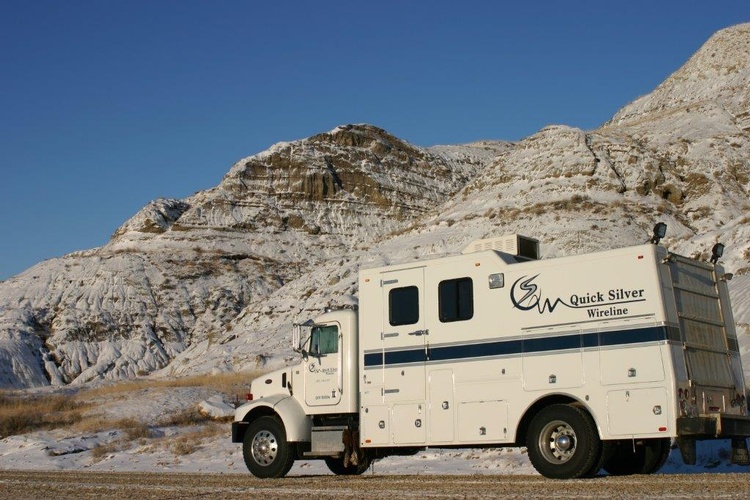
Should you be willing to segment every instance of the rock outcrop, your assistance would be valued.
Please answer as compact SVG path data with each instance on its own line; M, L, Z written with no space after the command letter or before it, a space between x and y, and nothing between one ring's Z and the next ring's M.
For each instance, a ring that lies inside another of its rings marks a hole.
M516 143L492 142L421 148L370 125L348 125L302 140L282 143L235 163L218 186L182 200L163 199L152 202L119 228L106 246L43 262L0 285L0 388L80 383L95 379L129 377L162 369L165 374L255 368L259 361L283 364L291 322L312 316L323 307L356 303L356 273L359 268L458 252L473 239L508 233L522 233L541 239L545 257L630 245L646 241L656 220L669 223L667 246L680 253L704 258L719 239L727 245L726 266L735 273L732 290L742 349L747 354L750 317L750 169L750 24L719 31L688 62L651 93L626 106L598 130L585 131L565 126L550 126Z

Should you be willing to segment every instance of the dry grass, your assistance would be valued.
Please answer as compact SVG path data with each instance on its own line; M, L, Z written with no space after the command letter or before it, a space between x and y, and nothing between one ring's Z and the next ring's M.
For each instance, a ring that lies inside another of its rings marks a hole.
M175 436L165 437L139 441L140 448L138 449L138 453L156 453L162 450L166 450L177 456L182 456L189 455L199 450L203 447L205 441L218 436L226 437L227 433L227 425L214 422L210 422L193 430L187 431ZM133 442L128 442L124 437L119 440L104 447L105 449L96 451L104 456L115 450L120 450L130 448Z
M96 445L90 451L93 462L97 462L103 459L107 456L118 451L129 449L135 441L139 441L142 446L154 437L153 429L144 423L131 418L126 418L109 423L108 428L117 428L123 431L123 435L118 439L105 443Z
M226 435L227 430L225 425L212 423L194 431L183 434L175 440L170 441L170 449L172 453L179 456L192 454L199 449L204 440L212 438L218 435Z
M198 446L194 442L185 436L182 436L172 443L171 449L172 453L178 456L182 456L191 454L198 450Z
M159 421L158 426L163 427L182 427L196 425L201 425L211 421L211 417L201 414L196 407L193 407L172 415L167 415Z
M64 394L31 395L23 391L0 391L0 439L13 435L42 430L64 429L68 432L90 434L115 429L120 431L111 441L94 446L90 451L92 460L96 462L103 460L111 454L137 446L142 453L167 450L176 456L185 456L193 453L201 448L205 440L229 433L225 419L219 422L200 412L197 404L178 412L163 415L158 421L143 422L135 418L113 418L100 414L101 399L125 399L142 397L143 390L185 387L199 387L221 392L230 399L246 391L252 379L260 376L261 372L245 372L214 375L202 375L166 380L137 379L90 389L80 388L76 393ZM164 437L160 429L166 427L180 427L179 436Z
M110 443L97 445L93 448L90 451L93 460L96 462L100 461L108 455L118 451L118 446L116 442Z
M140 439L149 439L153 437L153 433L151 429L147 424L131 418L126 418L117 421L112 424L112 427L118 428L124 432L124 437L126 441L134 441Z
M45 429L52 429L75 424L83 418L83 412L87 409L88 405L68 396L63 395L29 396L20 395L0 394L0 438Z
M246 391L250 381L261 374L259 372L236 372L214 375L202 375L172 379L155 380L141 379L128 381L91 389L82 389L71 395L29 395L19 391L0 392L0 439L13 435L22 434L39 430L50 430L64 428L84 433L98 432L108 429L116 428L124 431L124 439L131 441L142 439L153 439L153 427L204 425L212 420L208 417L201 414L196 407L173 415L166 415L158 422L143 423L131 418L116 420L108 419L97 413L95 399L100 398L126 398L132 394L146 389L184 387L201 387L219 391L231 398Z
M259 376L262 372L231 372L212 375L200 375L170 379L137 379L93 389L86 391L85 395L89 397L113 396L120 394L125 394L149 388L201 387L216 390L228 395L233 395L242 392L248 387L251 380Z
M88 434L100 432L113 427L113 422L98 414L85 414L82 419L71 426L71 429L81 434Z
M153 453L159 450L168 450L176 456L182 456L191 454L200 449L205 440L220 435L227 435L227 425L210 421L207 417L200 415L197 411L193 412L189 410L173 416L167 417L152 427L132 419L122 419L110 424L110 428L115 427L120 429L124 432L119 438L105 444L98 445L91 449L91 456L94 461L98 461L115 452L129 449L136 445L141 446L139 453ZM186 432L176 437L155 437L155 428L166 426L193 426L198 426L195 430Z

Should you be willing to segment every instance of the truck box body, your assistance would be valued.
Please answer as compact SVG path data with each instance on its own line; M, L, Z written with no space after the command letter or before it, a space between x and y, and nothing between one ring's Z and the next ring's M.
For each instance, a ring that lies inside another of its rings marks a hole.
M462 255L362 270L359 274L359 310L332 311L315 318L309 340L298 343L304 358L300 365L270 374L263 385L253 382L252 391L260 399L238 408L232 435L238 443L258 416L273 416L283 424L286 440L303 446L302 457L324 457L336 473L359 473L363 460L426 447L460 447L528 445L533 464L548 477L578 477L603 467L611 473L654 472L667 457L669 440L676 438L686 460L694 460L694 439L733 437L733 452L747 458L744 437L750 434L744 379L726 283L728 278L721 266L675 255L658 245L649 244L576 256L539 260L537 241L513 235L509 238L473 242ZM657 454L659 459L632 459L627 443L644 447L646 456ZM596 460L573 455L577 448L586 449ZM246 458L253 448L257 440L246 438ZM627 465L641 460L640 469Z
M679 413L678 387L696 390L696 413L741 413L729 403L745 390L730 309L722 310L719 295L726 296L726 284L713 278L714 267L675 257L665 265L667 250L654 244L541 261L520 262L493 250L413 264L365 270L360 273L360 319L361 413L363 446L417 444L513 443L523 413L538 399L554 391L585 402L599 424L602 438L675 436ZM472 291L458 307L470 312L441 317L441 298L452 297L453 288L462 286ZM501 274L504 285L491 290L487 281L490 275Z

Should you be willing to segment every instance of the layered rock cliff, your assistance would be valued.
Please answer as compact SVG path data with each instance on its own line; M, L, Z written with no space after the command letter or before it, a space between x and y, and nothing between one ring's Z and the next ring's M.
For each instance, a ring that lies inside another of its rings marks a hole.
M492 142L425 148L412 145L372 125L348 125L302 140L279 144L234 164L218 186L183 200L155 200L126 222L103 247L46 261L0 284L0 386L13 387L86 382L93 379L129 377L162 369L164 374L252 368L266 360L281 364L289 354L287 333L293 321L307 319L325 306L356 303L356 271L362 267L459 252L472 239L507 233L523 233L542 240L544 257L623 246L646 241L656 220L669 223L667 246L680 253L704 258L719 239L728 246L723 262L736 276L731 286L743 353L748 353L750 313L750 60L750 25L740 25L718 32L688 62L650 94L637 99L597 130L585 131L561 125L549 126L516 143Z

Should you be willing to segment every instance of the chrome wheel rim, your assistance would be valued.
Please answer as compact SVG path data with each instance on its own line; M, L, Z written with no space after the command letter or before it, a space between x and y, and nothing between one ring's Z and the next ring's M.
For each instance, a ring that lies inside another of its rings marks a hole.
M251 446L251 451L254 461L260 465L266 466L272 464L276 457L278 452L278 443L276 437L270 432L266 430L261 430L253 438Z
M543 429L539 436L538 447L542 455L549 463L560 464L567 462L575 455L577 444L576 434L573 428L567 423L561 420L556 420L548 423Z

